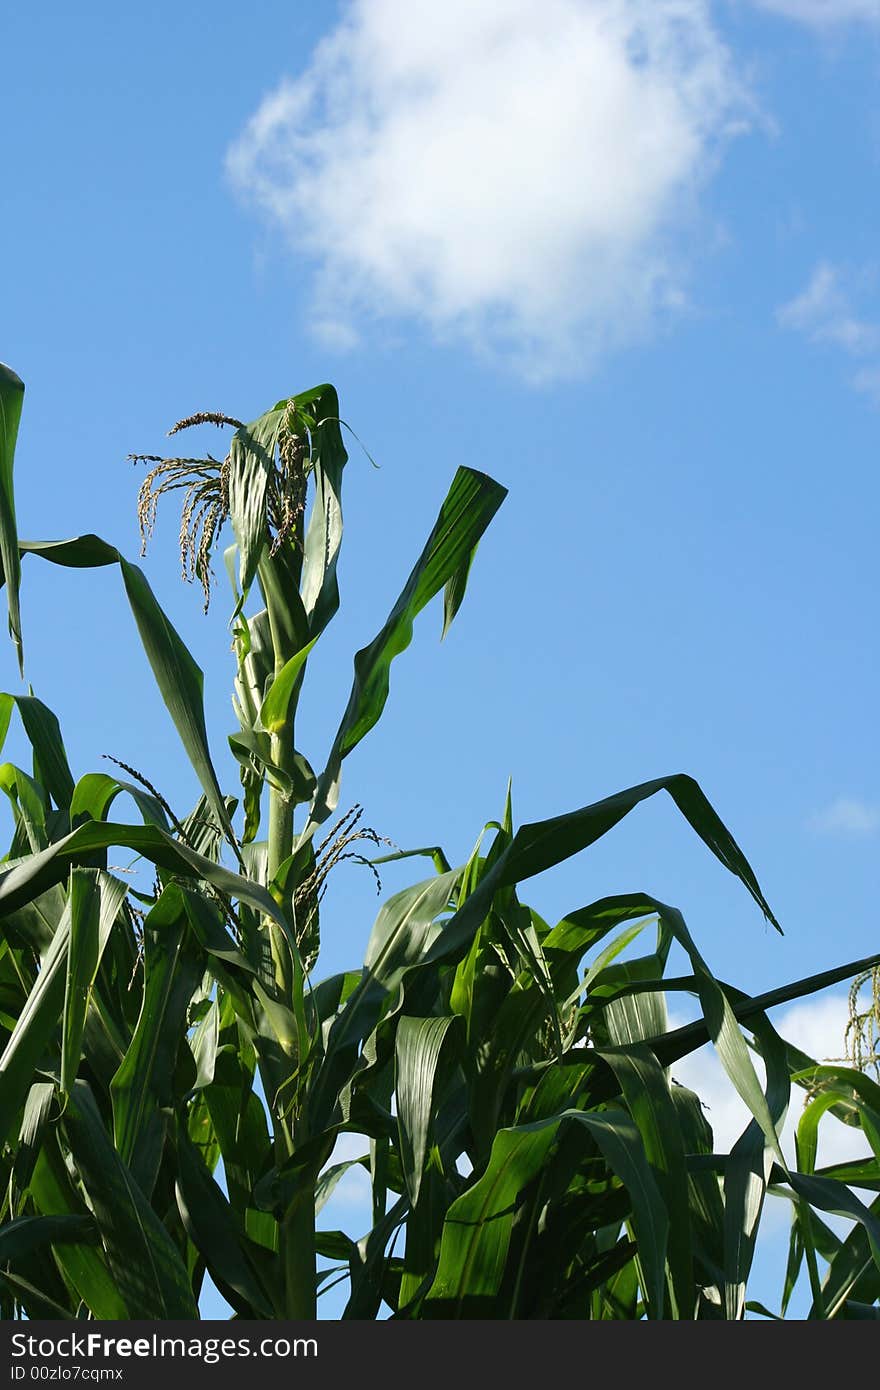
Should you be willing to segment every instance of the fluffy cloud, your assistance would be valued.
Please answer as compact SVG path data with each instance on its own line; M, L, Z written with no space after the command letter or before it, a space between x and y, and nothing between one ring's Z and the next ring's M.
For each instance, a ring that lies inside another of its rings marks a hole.
M880 0L751 0L759 8L792 19L819 26L826 26L854 21L880 22Z
M227 156L233 185L267 213L314 266L314 327L338 346L381 319L417 319L441 339L461 342L505 360L529 378L581 375L603 354L642 336L684 304L687 232L693 225L699 190L711 173L724 138L741 127L746 104L704 0L483 0L445 0L351 0L338 27L319 44L305 70L267 96Z
M822 811L812 818L810 824L811 828L821 833L863 836L875 834L880 827L880 807L855 798L839 797Z

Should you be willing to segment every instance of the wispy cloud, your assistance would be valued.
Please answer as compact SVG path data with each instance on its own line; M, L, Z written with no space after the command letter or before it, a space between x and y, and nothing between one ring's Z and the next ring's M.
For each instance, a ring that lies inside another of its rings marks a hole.
M880 342L880 326L854 316L849 296L843 287L841 271L828 263L821 263L815 268L805 289L796 297L778 310L778 322L784 327L801 331L813 342L830 342L855 355L874 351Z
M819 833L856 836L874 835L880 828L880 805L849 797L839 797L820 812L812 817L809 823L811 828Z
M825 27L856 21L861 21L880 24L880 0L751 0L759 8L792 19L816 26Z
M777 321L781 327L802 333L810 342L830 345L844 351L847 355L863 359L880 356L880 323L854 310L852 283L840 268L822 261L814 269L805 289L793 299L777 310ZM880 359L858 370L852 378L853 385L859 390L880 399ZM857 287L864 291L872 279L864 273L856 279Z
M858 370L853 379L853 384L857 390L864 394L872 401L874 405L880 407L880 362L876 365Z
M381 319L416 320L444 341L463 341L534 379L584 374L604 354L640 338L683 308L697 200L726 138L743 127L746 101L705 0L450 0L351 0L338 26L317 46L306 69L267 96L227 155L233 185L281 226L295 251L313 264L315 328L340 346Z

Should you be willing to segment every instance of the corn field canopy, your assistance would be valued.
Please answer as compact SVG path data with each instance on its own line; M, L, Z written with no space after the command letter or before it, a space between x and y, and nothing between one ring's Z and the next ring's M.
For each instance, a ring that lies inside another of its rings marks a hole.
M767 1011L839 981L872 978L880 957L844 963L756 998L715 978L681 912L639 889L580 904L552 924L524 900L529 881L594 845L642 802L659 795L743 890L744 937L759 911L777 926L750 864L696 781L682 774L657 778L545 821L515 827L510 799L483 828L467 861L454 867L440 848L393 851L338 804L344 759L384 714L393 661L405 651L420 611L442 594L444 631L456 616L478 544L505 494L486 474L459 467L399 597L371 644L359 651L332 747L317 765L297 746L296 710L311 653L336 612L345 453L335 390L326 385L282 401L254 422L203 414L180 423L234 430L224 459L152 459L139 506L146 536L163 493L180 491L182 567L211 594L210 559L228 524L236 721L222 778L207 742L202 675L137 565L91 533L60 541L21 541L13 501L13 459L24 386L6 367L0 370L0 544L12 642L22 661L21 561L118 572L150 667L203 794L195 807L174 808L144 773L123 764L71 769L57 716L33 693L0 695L0 737L18 720L32 752L28 766L0 765L13 830L0 870L0 1311L5 1318L197 1319L207 1275L239 1318L317 1317L324 1292L345 1287L344 1318L665 1319L784 1317L802 1275L814 1318L878 1318L880 1305L880 1088L865 1066L819 1063L777 1035ZM321 976L321 896L328 876L346 856L373 864L406 859L425 875L381 904L362 963L331 977ZM730 1152L718 1151L701 1098L675 1081L676 1063L710 1041L751 1119ZM749 1281L767 1199L785 1203L792 1222L787 1270L772 1309L750 1300ZM367 1229L340 1230L329 1222L335 1185L355 1166L367 1174L371 1196ZM817 1167L819 1127L843 1124L858 1132L873 1156L833 1167ZM670 1029L666 999L695 1000L698 1021ZM790 1107L797 1117L795 1155L783 1151L779 1136ZM668 972L672 949L687 973ZM139 864L134 878L111 866Z

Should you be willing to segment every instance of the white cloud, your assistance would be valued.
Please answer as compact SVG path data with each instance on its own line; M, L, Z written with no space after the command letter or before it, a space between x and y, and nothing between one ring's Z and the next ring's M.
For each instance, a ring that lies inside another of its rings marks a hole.
M759 8L792 19L819 26L826 26L854 21L880 22L880 0L751 0Z
M836 347L850 357L873 360L853 374L852 385L880 406L880 322L854 310L853 299L855 293L865 294L875 289L876 271L870 267L855 276L846 276L842 270L827 262L821 262L815 267L805 288L800 294L777 310L777 322L782 328L800 332L811 342Z
M810 827L820 833L850 835L873 835L880 827L880 806L850 797L839 797L810 820Z
M880 364L858 370L853 379L853 384L857 390L868 397L875 406L880 407Z
M870 353L880 345L880 325L856 317L852 309L849 295L844 286L841 271L828 263L820 263L814 270L806 287L798 296L778 310L777 317L781 326L804 333L810 341L831 343L854 355Z
M506 361L527 377L574 376L589 370L601 355L643 336L686 303L686 235L694 219L699 190L712 171L723 139L742 127L747 104L704 0L445 0L350 0L337 27L317 46L306 69L268 95L228 154L228 169L236 189L256 202L315 265L315 317L339 343L387 318L415 318L443 340L461 341Z

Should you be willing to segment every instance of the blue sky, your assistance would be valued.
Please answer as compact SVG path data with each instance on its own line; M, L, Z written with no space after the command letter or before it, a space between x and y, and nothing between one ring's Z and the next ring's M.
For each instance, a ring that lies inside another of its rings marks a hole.
M780 940L663 799L642 808L602 844L525 895L549 920L606 892L643 889L679 905L717 974L752 992L875 951L880 787L876 726L876 532L880 422L880 264L877 260L880 24L879 0L507 0L330 4L159 4L16 7L4 19L4 284L0 354L28 384L16 479L20 533L36 540L94 530L134 557L139 549L130 451L161 453L172 421L201 408L251 419L278 398L330 378L379 471L353 446L347 481L342 613L312 660L303 750L318 762L347 698L353 652L374 636L417 554L459 461L491 472L511 493L480 549L466 602L442 648L439 612L422 615L412 649L395 665L386 719L347 761L341 803L363 802L368 822L403 846L441 841L456 859L500 808L509 774L519 820L554 814L670 771L695 774L750 858L787 935ZM28 680L60 716L76 772L95 770L104 751L139 767L181 808L197 795L148 674L115 573L66 573L26 562L23 601ZM206 672L208 723L219 763L230 731L230 659L221 602L203 618L199 594L179 586L174 516L162 515L145 565L152 584ZM377 906L372 885L354 870L337 875L325 912L326 970L358 962ZM816 1009L817 1049L836 1046L827 1010ZM0 670L4 689L18 688L11 647Z

